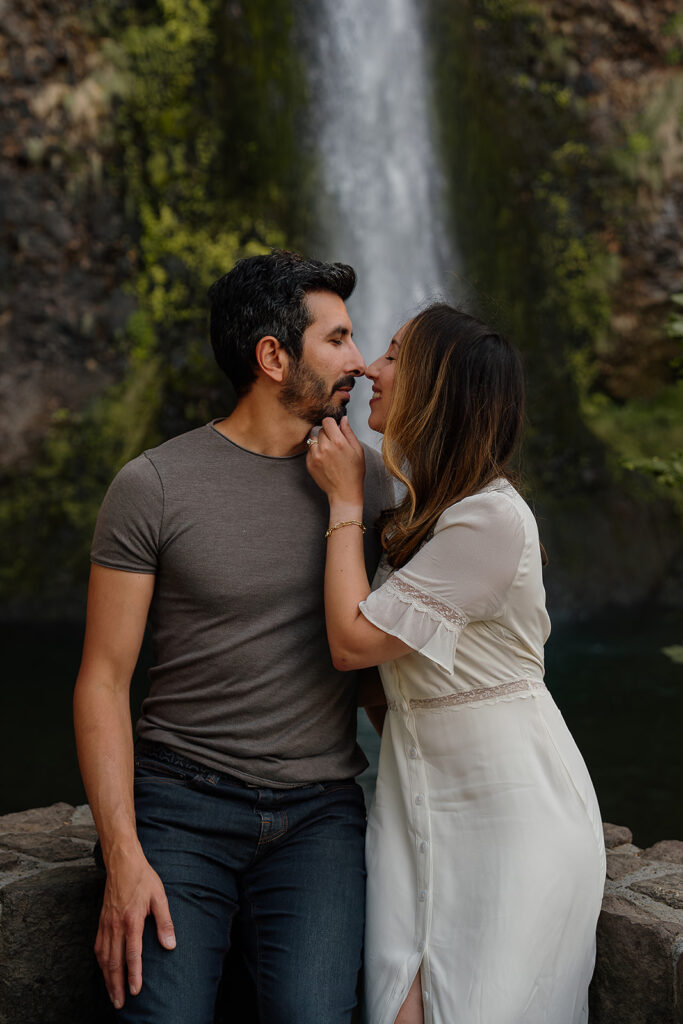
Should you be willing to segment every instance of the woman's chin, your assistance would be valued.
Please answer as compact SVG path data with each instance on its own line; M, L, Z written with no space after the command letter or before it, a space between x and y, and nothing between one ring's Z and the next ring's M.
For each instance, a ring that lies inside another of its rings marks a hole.
M378 415L374 409L371 408L368 420L368 426L373 430L379 433L383 433L385 424L383 418Z

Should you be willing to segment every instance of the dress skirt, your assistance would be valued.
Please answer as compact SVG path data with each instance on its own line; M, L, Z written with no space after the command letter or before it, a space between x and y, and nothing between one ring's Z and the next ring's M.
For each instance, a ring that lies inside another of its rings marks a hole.
M377 786L367 831L366 1024L393 1024L417 971L421 970L425 1024L579 1024L588 1020L587 997L595 960L595 933L605 878L605 856L600 813L588 771L556 705L540 679L440 699L403 701L392 683L393 662L381 667L386 690L399 695L389 706L381 747Z

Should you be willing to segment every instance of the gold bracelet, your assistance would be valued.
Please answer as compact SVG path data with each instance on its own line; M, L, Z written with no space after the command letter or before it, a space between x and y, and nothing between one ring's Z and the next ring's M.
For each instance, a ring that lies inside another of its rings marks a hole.
M362 522L354 520L344 521L335 523L333 526L329 527L325 534L325 540L331 535L331 533L340 528L350 525L354 525L359 527L364 535L366 531L366 527Z

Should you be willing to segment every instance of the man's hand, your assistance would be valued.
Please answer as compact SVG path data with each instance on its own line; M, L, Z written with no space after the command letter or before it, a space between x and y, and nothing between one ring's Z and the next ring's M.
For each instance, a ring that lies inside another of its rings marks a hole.
M140 851L133 857L127 855L111 858L108 868L103 904L95 946L95 952L109 996L116 1010L124 1005L126 974L131 995L138 995L142 985L142 936L146 918L150 913L154 915L159 943L167 950L175 948L176 940L168 903L161 880Z

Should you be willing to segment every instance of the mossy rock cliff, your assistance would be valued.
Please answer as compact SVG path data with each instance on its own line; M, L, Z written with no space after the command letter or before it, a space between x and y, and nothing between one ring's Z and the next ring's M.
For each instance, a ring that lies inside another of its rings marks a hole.
M0 593L6 614L80 614L89 540L98 504L116 468L142 448L227 410L232 398L209 357L204 290L239 256L282 244L304 248L312 226L310 146L302 129L308 99L296 32L314 10L309 0L151 0L80 5L73 0L6 0L0 53L6 132L0 140L0 181L6 201L0 220L10 256L0 286L0 319L6 335L2 425L6 442L0 460ZM628 0L431 0L423 9L430 25L440 144L452 199L453 229L480 304L523 348L529 380L529 428L525 468L551 558L548 581L554 608L573 614L614 603L635 603L661 591L681 543L676 498L683 446L680 370L683 278L680 257L682 25L674 0L638 4Z
M551 558L547 581L554 607L576 614L611 604L634 603L658 593L672 597L680 549L681 478L679 453L683 446L683 383L680 379L680 296L683 280L680 246L683 153L680 114L683 108L682 25L674 2L638 4L623 0L434 0L430 8L440 140L452 202L453 227L463 254L466 277L484 312L508 330L523 350L529 383L529 428L525 468Z

